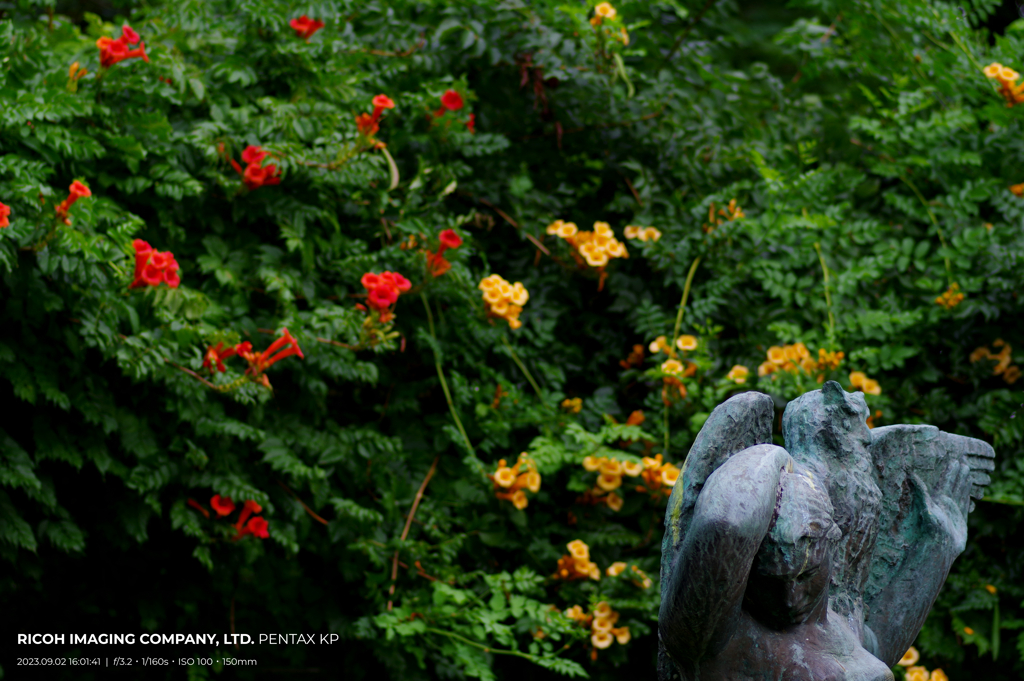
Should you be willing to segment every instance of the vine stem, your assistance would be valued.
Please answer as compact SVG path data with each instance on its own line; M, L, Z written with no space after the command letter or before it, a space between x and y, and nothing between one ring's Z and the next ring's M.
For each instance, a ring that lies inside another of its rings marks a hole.
M453 401L450 391L443 373L440 359L434 346L431 347L434 353L436 370L450 411L457 427L464 440L468 450L475 458L475 451L471 443L460 419ZM426 311L431 336L436 344L437 340L434 323L433 316L425 293L421 291L420 296Z
M983 71L983 68L973 55L967 48L956 33L951 26L948 32L949 34L960 48L965 54L969 60L979 71ZM932 13L937 19L940 18L939 14L933 6Z
M404 542L408 535L414 515L423 496L426 487L435 472L440 456L436 456L417 492L400 538L400 542ZM392 598L395 592L398 568L399 548L394 552L391 581L392 581L389 591L389 598L387 606L388 611L393 610L393 602Z
M511 354L513 360L524 374L534 389L540 399L543 401L544 399L541 389L524 364L520 359L512 346L509 342L505 334L501 334L502 341Z
M286 485L278 479L277 482L294 500L300 504L307 513L309 515L318 522L324 525L329 525L329 522L317 514L308 506Z
M689 270L686 278L682 295L677 314L670 348L670 352L674 352L679 335L680 328L691 287L693 278L701 260L700 255L694 259ZM664 440L664 450L663 455L667 461L670 444L669 417L669 406L666 402L664 406L663 418Z
M901 174L900 179L910 187L924 207L937 231L942 247L946 249L947 245L943 231L937 220L936 216L919 190L908 178ZM951 264L948 255L944 259L948 283L951 287L953 281L951 269Z
M910 64L910 68L919 79L923 81L927 79L921 71L905 43L895 31L884 19L881 15L872 9L868 9L869 13L874 16L890 35L893 42L906 56Z
M824 281L824 289L829 321L829 340L833 347L830 349L834 350L835 338L835 323L830 293L829 278L829 272L823 257L823 253L819 242L815 242L814 247L817 253L820 265L822 269Z
M517 651L511 650L496 649L486 646L464 637L455 633L429 627L425 627L425 631L449 637L482 650L486 653L509 655L523 658L531 661L535 661L535 656Z
M355 346L340 342L335 340L316 337L315 340L321 343L329 344L340 347L356 351L364 349L362 345L355 345Z
M704 6L699 13L685 28L679 36L664 59L662 64L666 64L672 59L684 40L700 21L706 13L714 4L716 0L707 0Z

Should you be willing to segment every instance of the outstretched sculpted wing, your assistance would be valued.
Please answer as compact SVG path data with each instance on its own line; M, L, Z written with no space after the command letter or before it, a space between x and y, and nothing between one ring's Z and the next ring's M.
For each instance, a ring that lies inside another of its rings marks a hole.
M981 499L991 480L988 473L994 470L994 451L991 445L978 439L943 432L934 426L902 424L873 429L870 451L879 479L879 486L883 494L883 504L879 518L881 536L891 536L898 531L896 524L908 515L911 498L908 492L907 478L910 471L915 472L931 494L950 495L948 474L951 466L955 463L968 467L970 480L969 498L952 500L965 507L968 512L974 510L974 499Z
M970 495L972 499L968 510L973 511L975 507L974 499L979 500L983 498L985 489L992 482L989 474L995 467L994 459L995 453L993 447L982 440L958 435L943 433L961 453L962 459L970 468L971 490Z
M749 447L761 444L771 444L775 408L772 398L764 394L750 391L736 395L715 408L703 426L684 461L680 475L669 500L665 518L666 527L662 550L661 575L662 585L667 583L677 558L678 551L692 519L697 498L709 476L733 455ZM664 648L659 642L658 676L660 681L668 681L679 676Z
M870 450L882 494L877 541L864 594L866 620L879 642L877 654L888 665L897 660L916 637L952 562L962 548L960 542L966 537L966 518L990 481L988 473L994 469L994 450L989 444L977 439L946 433L930 425L895 425L873 429ZM948 535L936 535L926 529L933 513L925 509L929 503L938 504L957 530Z

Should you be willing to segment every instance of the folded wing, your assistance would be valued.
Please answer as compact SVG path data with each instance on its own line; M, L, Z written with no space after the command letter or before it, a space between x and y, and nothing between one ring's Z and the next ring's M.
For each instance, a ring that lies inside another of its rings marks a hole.
M755 392L746 392L734 396L714 409L699 433L684 462L681 473L669 500L665 518L666 529L662 549L661 580L663 585L667 583L678 556L678 551L692 519L697 498L709 476L733 455L752 446L771 443L775 407L771 396ZM668 657L663 645L659 643L658 677L660 681L679 678L678 673Z

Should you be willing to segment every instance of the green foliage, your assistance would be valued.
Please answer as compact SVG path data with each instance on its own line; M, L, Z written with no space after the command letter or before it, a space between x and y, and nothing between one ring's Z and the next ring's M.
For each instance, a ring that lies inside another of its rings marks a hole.
M740 389L769 391L779 407L823 380L863 372L881 387L869 400L875 425L924 422L994 442L998 464L988 496L971 517L971 538L917 643L930 663L956 678L1018 679L1023 670L1024 395L1014 372L1023 357L1024 203L1007 188L1023 182L1024 106L1009 107L980 69L994 61L1023 70L1024 30L992 36L981 26L998 3L975 0L965 12L939 0L761 3L620 0L615 18L591 25L595 2L313 2L226 0L120 3L150 56L101 68L96 40L120 36L124 16L68 15L70 5L20 0L5 8L0 30L0 201L10 207L10 227L0 228L0 394L7 409L0 433L0 556L19 576L0 582L4 606L25 614L24 630L50 631L40 614L62 608L57 584L129 559L182 574L180 590L126 592L114 584L65 617L73 625L86 612L111 612L118 629L206 630L231 620L238 631L335 631L346 643L342 661L300 647L274 652L276 665L341 664L351 678L509 678L526 673L603 678L653 673L663 497L624 477L619 511L608 506L582 462L588 455L636 465L657 453L678 466L713 406ZM630 254L598 270L546 227L555 220L609 223ZM303 351L264 371L235 355L222 373L203 366L210 347L248 342L260 353L287 328ZM591 609L603 600L619 613L633 640L594 652L588 631L562 614L571 605ZM487 477L522 451L535 462L543 484L517 509ZM134 238L175 255L181 286L134 287ZM477 284L491 273L529 290L518 330L488 311ZM387 270L410 279L387 321L366 308L363 274ZM845 353L841 364L756 370L774 345ZM260 504L270 537L240 536L235 516L210 512L214 494ZM588 544L601 579L559 580L555 566L575 538ZM249 145L266 149L281 183L250 187L234 165ZM425 256L446 228L464 240L444 253L452 269L432 277ZM369 137L356 124L381 92L394 100ZM699 339L674 371L664 351L682 334ZM327 24L306 41L287 25L304 13ZM57 210L73 180L91 188L60 221ZM651 585L605 571L620 560L651 576ZM625 226L656 226L660 239L626 238ZM935 302L955 284L966 297L951 306ZM445 109L441 96L458 92L464 105ZM75 61L89 73L68 77Z

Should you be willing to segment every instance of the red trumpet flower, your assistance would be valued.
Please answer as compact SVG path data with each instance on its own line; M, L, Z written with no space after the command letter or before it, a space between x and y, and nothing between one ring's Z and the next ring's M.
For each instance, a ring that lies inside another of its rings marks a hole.
M439 238L442 247L441 252L447 248L458 248L463 242L462 238L452 229L446 229L439 234Z
M244 531L245 533L250 534L259 538L264 539L269 537L268 528L269 524L263 517L252 517L249 521Z
M122 36L116 40L105 36L98 39L96 44L100 52L100 62L102 67L108 68L121 61L126 59L139 57L148 63L149 59L145 51L145 42L140 43L139 48L129 50L129 46L140 42L140 36L126 23L122 28Z
M251 346L248 342L240 344L236 348L238 354L248 361L250 365L245 374L260 376L268 368L278 361L296 354L300 359L304 358L297 341L285 327L281 337L276 340L262 353L256 354L251 351ZM284 348L285 344L289 347Z
M379 94L373 98L372 103L374 107L373 118L375 121L379 119L384 109L395 109L395 102L388 96L383 94Z
M241 158L243 162L247 164L258 163L262 162L267 157L269 153L258 146L250 145L242 152Z
M222 497L219 495L214 495L210 501L210 505L219 516L227 516L235 509L235 505L229 497Z
M439 235L440 244L437 253L427 252L427 262L428 270L433 277L439 277L448 271L452 265L443 257L443 253L450 248L458 248L463 242L462 238L452 229L445 229Z
M369 306L381 312L396 302L401 292L408 291L411 287L411 282L400 274L387 271L378 274L366 272L361 279L361 283L368 292L367 302Z
M247 500L244 504L238 520L235 525L236 530L240 531L244 524L251 514L261 512L262 508L258 503L253 500Z
M273 164L261 166L262 161L268 157L270 153L258 146L248 145L242 154L242 160L246 165L244 171L239 163L227 155L221 142L218 146L218 151L223 154L237 172L243 176L243 182L250 191L265 185L275 185L281 183L277 167Z
M395 108L395 103L391 98L383 94L379 94L373 98L372 102L374 109L372 114L362 113L356 116L357 129L359 133L367 137L372 137L379 129L379 122L384 109L391 109Z
M427 254L427 264L429 273L436 278L446 273L451 267L451 263L439 253L432 253L428 251Z
M69 196L60 204L56 208L56 212L59 218L63 220L66 224L71 224L67 214L71 207L78 199L91 196L91 192L87 186L76 180L69 186Z
M461 109L464 104L462 96L456 90L449 89L441 96L441 102L444 108L451 111L455 111Z
M288 23L296 32L297 37L307 40L316 32L325 26L324 21L310 19L307 15L302 15L301 17L293 19Z
M254 162L249 164L246 168L243 175L243 181L249 190L253 190L264 185L275 185L280 183L280 178L276 167L273 163L261 167L258 163Z
M133 244L136 254L136 265L134 279L129 288L137 288L145 286L156 286L165 282L170 288L177 288L180 283L179 267L172 253L155 251L149 243L139 239L134 239Z
M3 228L9 226L9 216L11 211L10 207L0 202L0 228Z
M456 90L448 89L441 97L441 107L434 112L434 117L439 117L443 115L448 111L455 111L463 108L464 104L462 96Z
M237 533L234 539L235 541L249 534L251 534L259 538L269 538L268 523L264 518L258 516L250 518L250 515L259 513L263 510L259 504L252 500L247 500L240 515L238 521L233 525Z
M367 137L371 137L379 130L379 126L376 120L368 113L361 113L356 118L357 129L359 133Z
M204 517L208 519L210 516L209 512L200 504L194 499L188 497L187 504L197 510L204 515Z
M203 364L203 367L209 369L212 373L215 364L217 370L221 372L227 371L222 361L236 354L238 346L223 349L224 343L222 342L214 346L209 347L206 352Z

